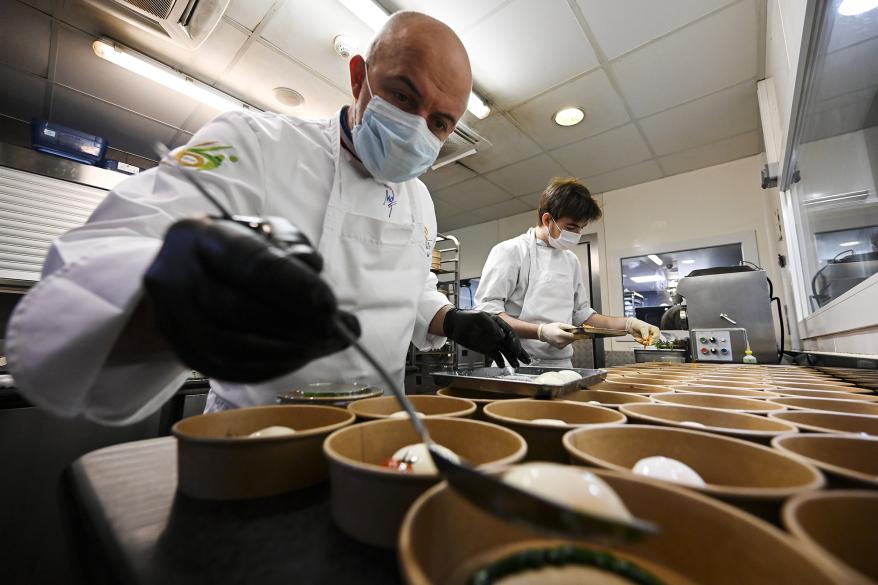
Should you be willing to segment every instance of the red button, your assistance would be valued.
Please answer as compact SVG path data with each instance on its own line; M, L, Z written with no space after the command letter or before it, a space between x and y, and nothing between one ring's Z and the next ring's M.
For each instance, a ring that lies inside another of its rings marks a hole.
M705 347L702 347L701 349L701 353L703 354L707 354L709 350Z

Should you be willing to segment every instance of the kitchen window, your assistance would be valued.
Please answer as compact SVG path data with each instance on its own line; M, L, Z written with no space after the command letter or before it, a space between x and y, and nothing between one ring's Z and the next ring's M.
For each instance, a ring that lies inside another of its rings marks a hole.
M875 190L878 177L878 9L848 15L839 2L827 2L817 21L808 55L809 62L804 74L796 122L792 130L784 180L781 186L789 189L789 200L795 223L797 252L803 298L799 304L802 318L828 306L878 272L878 197Z
M624 315L636 317L659 326L662 314L675 303L676 288L679 280L694 270L725 266L738 266L743 260L743 252L741 243L711 246L621 258Z

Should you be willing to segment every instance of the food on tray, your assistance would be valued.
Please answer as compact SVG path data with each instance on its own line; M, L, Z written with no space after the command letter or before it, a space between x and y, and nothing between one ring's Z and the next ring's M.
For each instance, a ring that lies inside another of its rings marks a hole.
M634 465L633 470L635 474L691 486L700 487L705 486L705 482L701 476L693 469L681 461L667 457L661 456L654 456L645 458L640 460Z
M274 426L270 426L253 432L246 436L249 438L259 438L272 437L287 436L295 434L297 432L289 427L276 425Z
M565 426L568 424L563 420L559 419L547 418L541 418L537 419L534 419L529 422L539 424L553 426Z
M398 450L389 458L384 463L385 466L400 471L418 474L436 474L438 471L433 462L426 444L421 443L404 446ZM438 444L434 444L435 448L443 455L456 463L460 462L459 457L451 450Z
M576 372L571 370L562 370L560 371L554 371L544 372L532 380L535 384L556 385L565 385L579 380L583 377Z
M536 462L514 466L504 473L502 480L509 484L565 506L590 514L620 521L632 521L632 515L612 488L596 475L583 469L559 464Z
M681 421L680 425L698 428L706 428L704 424L694 421Z
M392 418L408 418L409 416L407 412L403 410L394 412L389 416ZM414 411L417 417L424 417L424 414L418 411Z
M563 378L564 378L567 383L576 381L582 379L582 376L578 373L572 370L562 370L557 373Z
M625 581L641 585L663 585L662 581L630 560L620 558L609 552L594 550L572 545L564 545L553 548L527 549L504 557L476 571L468 581L468 585L492 585L518 573L535 572L545 568L555 569L560 566L576 565L593 568L619 576ZM535 575L533 582L538 583L544 581Z

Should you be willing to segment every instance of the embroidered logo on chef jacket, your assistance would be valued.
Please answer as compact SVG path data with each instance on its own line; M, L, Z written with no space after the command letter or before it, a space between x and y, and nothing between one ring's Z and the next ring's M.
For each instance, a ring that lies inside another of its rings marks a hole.
M435 244L435 240L429 237L429 229L425 224L424 228L425 248L425 253L427 257L431 257L431 254Z
M174 156L177 162L183 167L192 168L199 170L212 170L217 168L222 165L225 160L234 163L238 161L238 157L230 153L227 159L224 151L234 148L229 145L221 145L214 142L207 142L195 145L179 150Z
M388 207L388 218L390 218L392 214L393 208L397 203L397 196L393 188L386 184L385 189L384 206Z

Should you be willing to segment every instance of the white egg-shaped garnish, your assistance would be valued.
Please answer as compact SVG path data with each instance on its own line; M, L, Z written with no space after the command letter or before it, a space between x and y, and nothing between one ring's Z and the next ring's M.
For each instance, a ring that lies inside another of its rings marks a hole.
M661 456L654 456L641 459L635 464L633 468L634 473L640 475L648 477L696 487L701 487L705 486L705 482L701 476L691 467L680 461L672 458Z
M582 379L582 376L578 373L572 370L562 370L556 373L563 379L565 383L570 383Z
M289 427L276 425L263 428L253 432L248 435L248 438L259 438L272 437L287 436L295 434L297 432Z
M436 474L438 471L433 462L426 444L422 443L418 443L403 447L396 451L390 459L399 462L407 462L408 466L407 471L420 474ZM456 463L460 462L459 456L446 447L434 443L436 450L447 458Z
M538 384L551 385L564 385L565 383L564 378L559 375L559 372L551 371L538 375L533 381Z
M504 482L562 505L589 514L624 522L632 520L632 515L616 493L609 485L596 475L582 468L552 463L536 462L514 466L504 473L502 478Z
M409 414L404 410L400 410L395 412L390 415L391 418L409 418ZM416 417L424 417L424 414L416 410Z
M697 428L706 428L704 424L694 421L681 421L680 424L684 426L687 426Z
M537 424L552 426L567 426L568 422L567 424L564 420L559 419L545 418L540 418L536 419L532 419L530 422Z

